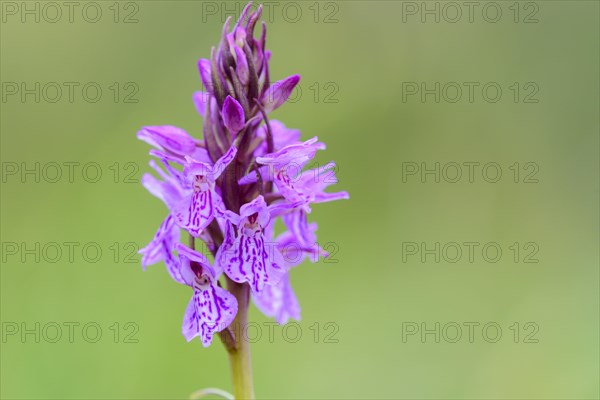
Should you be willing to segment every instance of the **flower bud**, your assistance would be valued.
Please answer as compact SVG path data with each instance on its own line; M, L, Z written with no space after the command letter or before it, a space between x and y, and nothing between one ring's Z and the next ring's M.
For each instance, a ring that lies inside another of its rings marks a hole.
M263 95L261 99L264 108L267 113L276 109L285 103L298 83L300 79L300 75L293 75L271 85Z
M245 122L245 118L243 109L240 103L230 96L227 96L224 102L222 109L222 114L223 122L226 128L232 133L237 134L244 126Z

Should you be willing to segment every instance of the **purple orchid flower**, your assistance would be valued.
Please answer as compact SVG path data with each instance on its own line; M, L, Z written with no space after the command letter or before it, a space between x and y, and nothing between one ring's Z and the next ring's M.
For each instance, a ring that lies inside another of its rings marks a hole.
M224 241L216 257L217 261L223 268L228 277L239 283L248 282L255 292L261 292L266 284L271 285L276 284L285 271L283 257L276 247L265 241L264 231L271 219L271 214L262 195L258 197L251 202L241 207L239 216L231 212L224 215L228 220Z
M235 157L237 150L233 145L226 154L225 154L213 165L187 157L184 172L193 189L192 193L189 198L186 216L183 221L182 227L195 237L199 237L200 233L212 222L216 214L216 209L223 206L221 198L215 189L215 185L216 181Z
M270 73L271 52L266 49L266 25L263 21L259 38L253 34L263 11L261 5L252 13L249 3L231 30L229 18L224 26L219 45L211 50L210 57L197 61L203 90L192 93L193 104L202 118L203 139L194 138L182 129L169 125L143 127L136 136L154 147L149 154L157 159L149 163L158 176L145 174L142 179L143 186L166 205L168 213L152 240L141 250L143 267L163 261L171 277L177 282L193 288L193 295L185 312L181 333L189 341L199 336L204 347L209 345L218 331L229 352L246 352L248 347L241 344L239 335L233 335L231 326L247 320L249 297L263 313L281 323L300 318L300 305L291 285L290 273L308 258L314 262L328 254L317 243L315 222L309 223L307 215L312 204L348 198L348 192L325 192L328 187L337 182L336 164L332 162L322 167L304 170L317 152L326 148L316 137L301 143L301 131L288 128L281 122L269 119L270 113L287 103L301 78L296 74L272 83ZM192 249L201 241L216 258L212 266L202 253ZM280 217L287 229L274 239L274 224ZM180 228L188 231L190 248L180 243ZM220 278L229 290L220 286Z
M300 186L294 184L306 163L313 158L317 150L324 149L325 145L317 141L317 136L303 143L295 143L284 147L276 152L256 157L256 162L265 166L259 169L263 181L274 181L281 194L290 202L301 202L306 204L310 199L303 191ZM257 174L249 174L239 181L240 184L245 184L257 182Z
M314 156L317 150L325 149L325 145L317 141L316 137L302 143L297 143L286 146L276 152L256 157L257 163L265 165L259 169L263 181L274 181L280 193L290 202L303 202L303 207L308 213L310 210L309 203L319 203L350 198L347 192L327 193L323 192L328 186L338 182L335 174L336 164L331 162L322 167L305 171L301 170ZM241 185L257 182L257 174L249 174L238 181Z
M211 267L205 256L179 243L176 246L180 261L180 277L179 282L193 288L194 292L185 312L182 328L182 333L189 343L195 336L200 336L203 346L207 347L211 344L214 333L219 332L228 327L234 319L237 312L238 305L234 296L218 285L217 276L217 271Z

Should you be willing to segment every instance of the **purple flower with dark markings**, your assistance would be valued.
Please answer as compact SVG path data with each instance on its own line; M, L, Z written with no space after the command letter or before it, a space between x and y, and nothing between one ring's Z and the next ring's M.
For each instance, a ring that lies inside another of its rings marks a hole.
M301 177L303 168L314 156L318 150L325 149L325 144L317 141L318 139L315 137L303 143L294 143L284 147L274 153L270 153L262 156L256 157L256 162L264 166L260 170L263 180L268 181L273 180L281 194L290 202L301 202L307 205L310 200L309 194L305 192L303 185L298 185L297 182ZM246 177L239 181L243 184L256 181L258 175L254 174Z
M277 248L270 243L266 242L264 231L271 221L271 214L263 197L259 195L256 199L242 206L239 215L230 212L225 215L229 222L225 234L225 239L217 254L217 263L222 266L229 278L238 283L248 282L255 292L261 292L266 284L271 285L276 284L285 272L283 257Z
M185 312L182 328L182 333L188 342L199 335L205 348L210 345L215 332L221 331L230 325L236 315L238 306L235 297L222 288L218 286L217 273L210 265L205 256L179 243L175 246L179 254L180 266L180 278L179 283L185 284L193 288L194 292Z
M198 69L203 89L192 94L193 105L202 119L203 138L195 138L183 129L168 125L145 126L136 135L153 147L149 154L157 159L149 163L158 176L145 174L142 179L143 186L166 205L168 213L150 243L141 250L143 267L163 261L173 280L193 288L193 296L186 309L182 327L183 336L190 341L198 336L204 346L209 346L217 333L229 353L237 379L249 360L248 345L242 343L243 335L236 334L247 320L250 298L264 314L282 324L291 319L300 319L300 304L291 284L291 274L308 258L312 263L329 255L317 243L317 223L309 220L312 204L348 198L348 192L326 192L329 186L337 183L338 167L333 161L323 166L309 167L318 151L327 147L317 137L301 142L301 132L270 118L271 113L286 103L299 83L300 76L293 75L272 83L270 73L271 52L266 49L266 23L262 23L260 34L255 38L255 30L262 13L261 5L252 13L249 4L233 27L230 18L226 21L218 46L211 49L210 57L198 60ZM245 378L242 387L235 387L235 398L254 398ZM274 229L277 220L282 220L284 229L275 236ZM201 249L211 253L215 261L211 264ZM186 233L185 246L179 241L182 228ZM249 372L245 369L241 375L247 376Z
M217 192L215 188L216 181L220 176L228 165L232 162L237 152L236 147L231 147L227 153L226 153L212 165L187 157L184 169L184 174L193 190L187 200L187 210L183 213L182 222L182 227L186 229L193 237L199 237L202 232L213 220L216 214L216 209L223 207L221 197Z
M316 137L302 143L295 143L288 145L273 153L256 157L256 162L265 166L258 169L263 181L274 181L281 195L291 202L301 202L305 211L310 211L309 203L319 203L349 198L348 192L327 193L323 191L330 185L338 182L335 174L336 164L331 162L323 167L302 171L305 165L313 158L317 151L325 148L324 144L317 141ZM239 183L243 185L257 182L259 174L250 174L240 179Z

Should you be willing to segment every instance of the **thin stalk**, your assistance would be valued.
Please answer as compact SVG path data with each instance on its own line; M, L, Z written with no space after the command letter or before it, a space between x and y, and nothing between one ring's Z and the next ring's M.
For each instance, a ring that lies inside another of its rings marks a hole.
M254 394L251 360L249 341L243 339L243 333L247 326L248 322L248 311L250 295L250 288L247 283L239 284L227 278L227 288L236 298L238 302L238 312L231 326L236 333L235 337L236 345L234 349L229 349L229 355L234 396L235 400L246 399L254 400Z

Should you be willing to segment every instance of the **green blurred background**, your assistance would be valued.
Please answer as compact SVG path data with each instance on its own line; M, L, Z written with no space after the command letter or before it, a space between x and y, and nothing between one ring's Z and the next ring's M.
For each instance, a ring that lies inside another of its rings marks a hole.
M422 6L435 10L436 2L353 1L272 3L268 39L273 79L301 73L301 97L277 111L275 117L302 131L304 139L317 135L329 145L317 160L338 162L339 190L350 191L351 201L315 206L311 219L319 223L319 242L337 248L336 263L306 263L292 272L292 281L303 310L300 326L276 327L271 344L265 319L253 306L250 317L263 334L252 346L256 394L260 398L473 398L597 399L599 395L598 143L599 77L599 2L591 1L495 2L503 13L495 24L482 17L486 2L476 4L471 24L465 5L459 22L451 23L455 11L440 1L440 23L431 14L421 23ZM40 7L40 23L12 7L3 0L1 34L1 155L4 172L1 195L3 257L1 269L1 397L9 399L180 399L205 386L231 390L227 356L218 340L207 350L197 341L187 344L180 332L181 319L191 291L172 282L161 264L143 273L129 243L141 246L150 240L165 214L165 208L136 182L148 168L147 145L136 140L135 131L142 125L173 124L201 136L201 121L190 99L201 86L195 63L218 42L225 11L240 9L243 3L180 1L97 2L103 14L98 23L85 22L80 2L70 23L64 4L59 21L45 2L26 2L28 8ZM456 103L415 95L403 100L403 83L497 82L504 91L498 103L484 101L478 88L472 103L464 96ZM497 183L486 182L478 168L471 184L464 175L458 183L401 175L406 162L448 165L472 162L500 164L503 175ZM402 252L406 242L426 243L429 248L451 242L499 243L504 253L497 263L486 262L479 246L471 264L465 253L457 263ZM57 103L9 94L13 83L80 82L71 104L66 88ZM86 182L77 168L71 184L64 162L98 163L103 175L97 183ZM406 336L406 327L441 324L439 344L433 334ZM96 104L82 99L81 86L96 81L104 91ZM103 250L98 262L87 262L80 249L92 241ZM83 325L96 322L103 334L94 344L82 337ZM537 263L523 263L529 241L538 246ZM536 183L523 183L527 162L537 164ZM31 168L40 163L40 183L33 175L19 176L22 167ZM33 333L21 338L22 322L28 330L40 323L38 344ZM50 241L60 243L64 254L55 263ZM494 327L482 334L485 323L497 323L503 333L496 343ZM63 165L61 178L54 184L52 168L53 162ZM64 242L80 242L70 262ZM478 322L471 344L465 323ZM510 166L517 162L522 173L515 184ZM40 245L40 260L22 250ZM454 344L453 323L462 327L462 337ZM517 263L509 247L516 241L521 248ZM136 103L125 103L125 95L137 88ZM53 344L54 324L62 326L62 337ZM536 104L522 101L537 86ZM78 323L70 344L66 323ZM517 103L513 98L515 81L521 89ZM494 7L485 16L494 20ZM93 7L85 16L95 19Z

